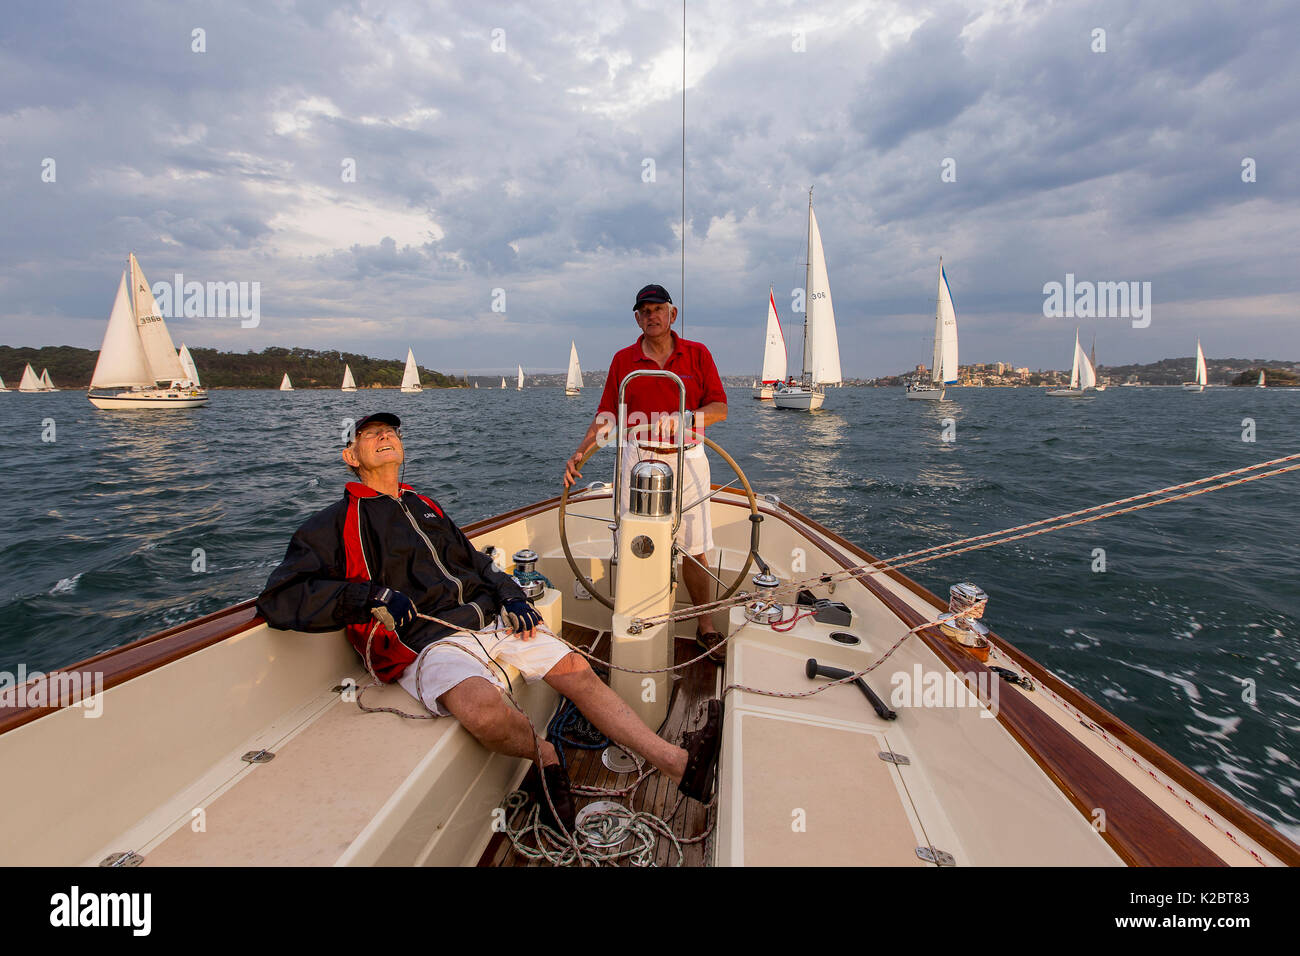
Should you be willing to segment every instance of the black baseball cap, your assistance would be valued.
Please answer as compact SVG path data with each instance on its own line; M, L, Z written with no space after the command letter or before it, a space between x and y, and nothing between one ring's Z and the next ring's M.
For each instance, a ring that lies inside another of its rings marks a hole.
M671 296L663 286L656 284L651 284L643 287L637 294L633 310L639 309L644 303L665 303L672 304Z
M378 412L366 416L357 421L354 426L352 433L354 436L358 434L368 425L374 423L386 424L396 429L401 427L401 423L400 418L393 414L385 412Z

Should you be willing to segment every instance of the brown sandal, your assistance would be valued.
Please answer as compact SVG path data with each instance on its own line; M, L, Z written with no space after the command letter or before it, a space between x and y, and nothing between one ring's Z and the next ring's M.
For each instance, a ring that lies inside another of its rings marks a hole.
M679 791L700 802L706 802L710 799L721 746L722 700L712 699L707 702L707 718L702 728L684 735L683 744L688 756L686 769L679 784Z
M708 659L713 662L720 665L725 663L726 655L726 649L725 645L726 637L718 631L711 631L702 633L697 630L695 641L699 647L710 652Z

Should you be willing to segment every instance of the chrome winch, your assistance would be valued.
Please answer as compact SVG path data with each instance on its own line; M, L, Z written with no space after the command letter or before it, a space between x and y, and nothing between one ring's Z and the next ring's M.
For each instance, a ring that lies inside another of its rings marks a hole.
M518 551L513 555L514 567L512 578L523 591L526 598L532 602L543 596L545 592L545 581L535 569L540 556L531 549L524 548Z
M744 612L747 619L753 623L768 624L780 621L784 616L785 608L776 598L776 591L781 585L780 579L766 570L753 576L752 581L757 590L756 598L745 605Z
M990 646L986 636L990 629L980 622L988 604L988 596L981 588L971 582L963 582L952 586L950 590L949 611L938 617L939 625L944 634L959 644L970 649L982 659L986 659Z

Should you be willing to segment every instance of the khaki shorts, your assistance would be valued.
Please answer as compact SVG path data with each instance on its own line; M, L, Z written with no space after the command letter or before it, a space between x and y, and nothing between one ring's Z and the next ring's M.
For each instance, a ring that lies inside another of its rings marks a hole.
M540 625L534 637L526 641L510 633L498 623L491 633L476 635L460 632L428 645L396 681L415 698L420 699L417 689L417 671L419 675L418 689L423 691L423 702L436 716L450 716L449 712L438 704L438 697L471 677L482 677L503 690L506 686L501 667L482 664L481 660L515 667L529 684L540 680L563 658L572 651ZM472 652L474 656L446 645L456 644Z
M695 556L713 551L714 545L711 531L710 502L706 500L685 512L675 537L676 544L687 554ZM711 489L710 465L702 443L686 450L684 459L685 481L682 491L682 504L684 508L708 494ZM633 443L626 443L623 450L623 470L620 479L620 509L626 509L630 496L628 477L633 464L645 460L659 460L668 463L675 473L677 461L676 451L656 452L639 448Z

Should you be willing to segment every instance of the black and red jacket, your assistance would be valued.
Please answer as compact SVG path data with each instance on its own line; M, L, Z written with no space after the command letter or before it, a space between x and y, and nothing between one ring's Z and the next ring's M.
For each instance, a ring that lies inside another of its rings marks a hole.
M293 536L280 566L272 573L255 606L272 627L318 633L345 627L350 641L364 659L370 641L370 666L380 680L395 681L423 648L455 630L419 618L402 628L400 635L374 622L367 604L373 582L403 592L421 611L474 631L490 626L505 601L525 596L511 577L495 567L488 556L478 551L433 500L401 484L400 501L358 482L349 482L343 500L310 517Z

